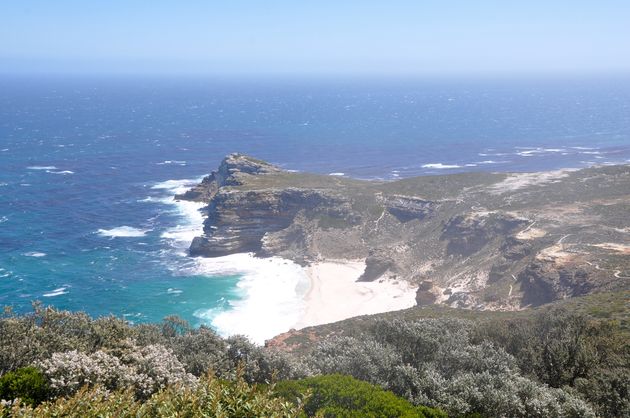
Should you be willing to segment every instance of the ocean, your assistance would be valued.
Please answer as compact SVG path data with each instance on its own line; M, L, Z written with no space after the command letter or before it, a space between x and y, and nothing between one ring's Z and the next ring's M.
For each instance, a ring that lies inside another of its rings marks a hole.
M11 306L16 312L27 312L35 299L62 309L83 310L94 316L113 314L134 322L158 321L169 315L178 315L195 325L208 324L224 335L243 333L258 341L288 329L300 317L302 294L309 286L301 267L282 259L263 260L242 254L216 259L193 259L185 254L190 241L202 228L198 203L174 202L172 197L216 168L226 153L241 152L269 161L287 169L368 179L390 179L471 171L533 171L630 162L630 79L485 80L243 80L143 78L31 78L0 77L0 305Z

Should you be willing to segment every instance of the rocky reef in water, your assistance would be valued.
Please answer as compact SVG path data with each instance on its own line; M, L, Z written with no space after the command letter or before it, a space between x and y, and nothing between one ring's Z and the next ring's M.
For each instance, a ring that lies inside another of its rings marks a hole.
M410 178L391 182L357 180L344 177L288 172L268 163L241 154L231 154L224 159L218 169L192 189L175 198L207 202L203 235L195 238L190 247L190 255L211 257L251 251L261 256L281 256L303 264L322 259L366 259L366 269L360 280L370 281L388 277L408 281L418 286L417 301L419 305L440 304L463 308L511 310L601 291L629 289L630 282L630 166L615 166L537 173L474 173Z

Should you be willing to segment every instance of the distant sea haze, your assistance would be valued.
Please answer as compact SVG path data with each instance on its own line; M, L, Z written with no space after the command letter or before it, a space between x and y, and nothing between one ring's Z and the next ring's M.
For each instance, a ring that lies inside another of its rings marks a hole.
M173 194L186 189L215 168L226 153L243 152L275 163L286 169L350 177L393 180L412 176L477 171L535 171L630 162L630 80L608 80L465 82L275 82L190 80L92 79L11 79L0 79L0 295L0 303L23 313L37 299L64 309L84 310L96 316L112 313L136 322L155 321L174 313L196 325L209 324L224 334L262 330L269 334L283 331L304 307L300 302L305 287L303 272L291 263L261 261L242 255L216 260L192 259L185 254L191 239L202 230L199 204L172 201ZM280 309L264 307L261 291Z

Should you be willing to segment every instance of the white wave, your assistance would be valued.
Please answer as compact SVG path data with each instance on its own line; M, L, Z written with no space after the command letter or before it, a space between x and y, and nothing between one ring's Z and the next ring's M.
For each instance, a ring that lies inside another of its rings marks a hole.
M69 170L57 171L46 170L47 173L56 174L68 175L69 174L74 174L74 172Z
M421 166L422 168L441 169L448 169L461 168L461 166L459 165L451 165L439 163L428 163L430 164L425 164Z
M520 151L515 154L523 157L529 157L533 156L538 153L538 151L532 150L528 151Z
M599 155L603 153L600 151L581 151L580 154L593 155Z
M1 216L0 219L0 223L3 223L8 221L10 219L6 216Z
M468 163L464 165L466 166L464 167L475 167L478 165L474 163Z
M164 231L161 235L162 238L170 241L171 246L175 248L181 255L187 255L187 250L195 236L203 235L203 223L204 219L200 210L206 205L200 202L180 201L169 200L162 202L166 204L172 204L180 217L182 221L177 225Z
M515 147L515 149L520 149L521 151L516 152L516 156L517 155L524 157L530 157L538 154L559 153L563 153L567 152L567 149L561 148L547 148L535 147L537 148L529 147Z
M145 234L151 230L142 229L126 226L122 226L109 229L100 229L96 232L102 236L114 238L117 237L141 237L147 235Z
M172 195L179 194L183 193L192 187L198 184L204 177L199 177L201 178L193 179L168 180L166 181L157 183L152 186L151 185L151 189L158 190L163 190L167 191Z
M507 153L478 153L479 156L484 156L482 157L491 156L503 156L510 155Z
M195 316L209 323L223 336L241 334L260 344L277 334L287 331L296 324L304 313L305 305L303 298L309 288L309 281L304 269L294 262L277 257L265 258L257 258L250 254L235 254L224 257L210 258L197 258L195 268L196 274L209 276L238 274L242 276L237 285L238 290L242 299L230 302L230 310L209 309L195 311Z
M331 176L345 176L345 173L339 172L333 172L328 174Z
M183 291L179 289L172 288L168 288L170 289L167 289L167 293L170 294L179 294L183 293Z
M0 187L8 186L8 183L4 182L0 182Z
M28 166L27 169L32 170L55 170L58 168L54 166Z
M32 252L23 253L24 256L33 257L44 257L48 254L41 252L34 252L36 251Z
M500 161L492 160L486 160L477 162L475 163L477 164L487 165L492 164L499 164L508 163L511 161L498 160Z
M60 287L62 288L58 288L50 292L46 293L45 293L41 296L46 297L53 297L61 295L68 293L66 287Z
M5 148L5 149L0 150L1 152L5 152L9 151L9 148Z
M171 165L171 164L184 166L188 163L186 161L172 160L165 160L165 161L157 163L155 164L160 165Z

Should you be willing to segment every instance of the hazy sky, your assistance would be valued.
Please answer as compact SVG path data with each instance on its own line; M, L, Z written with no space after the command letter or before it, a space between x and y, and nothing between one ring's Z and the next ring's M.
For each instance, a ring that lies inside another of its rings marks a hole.
M142 73L243 74L307 74L416 75L590 73L630 73L630 0L604 0L440 1L364 0L360 1L202 0L0 0L0 72Z

